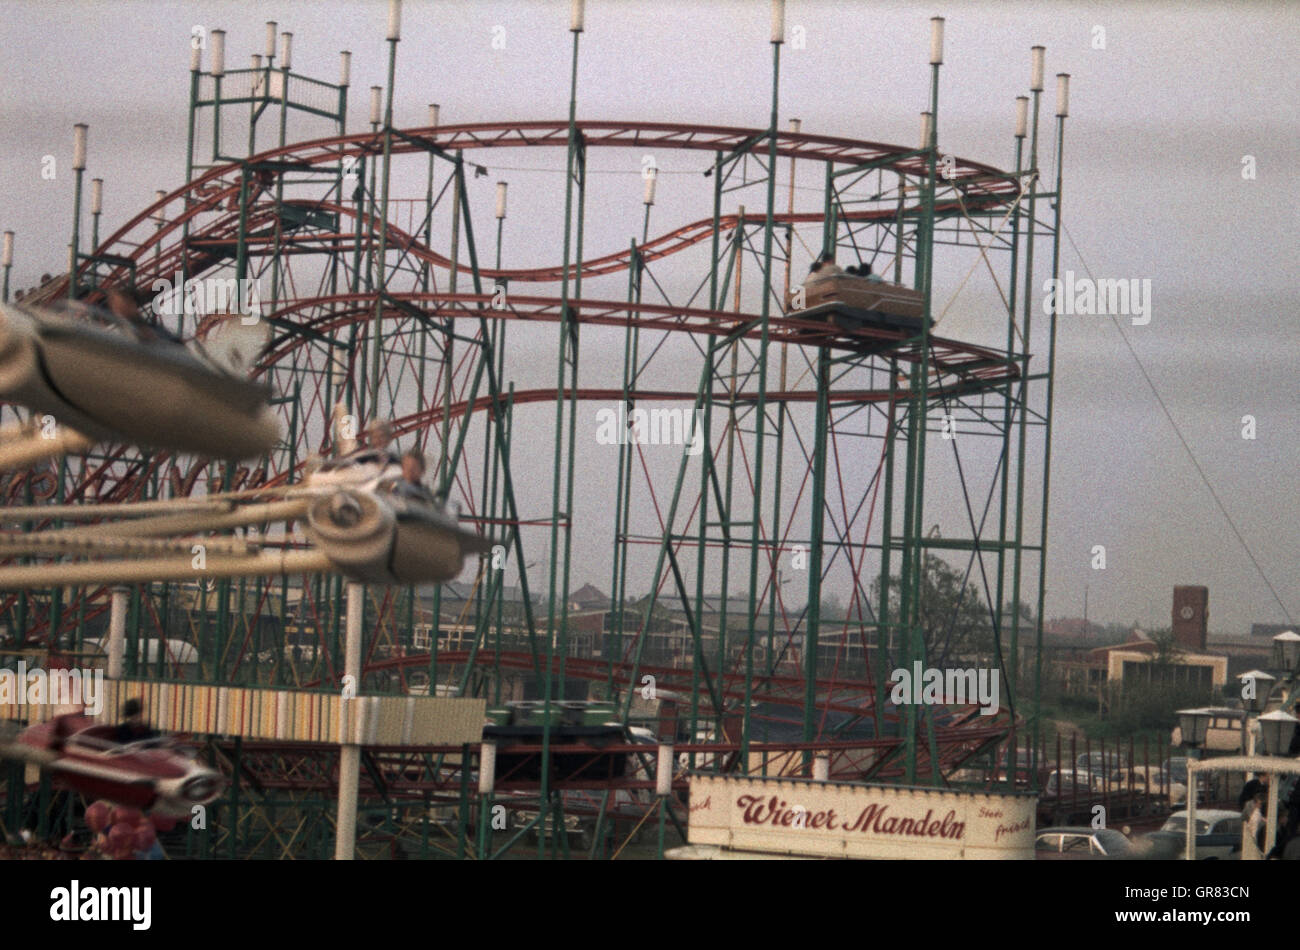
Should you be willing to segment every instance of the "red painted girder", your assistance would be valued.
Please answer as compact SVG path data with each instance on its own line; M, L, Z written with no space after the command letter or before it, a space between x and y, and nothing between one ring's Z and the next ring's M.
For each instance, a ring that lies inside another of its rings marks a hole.
M758 315L644 302L572 299L568 302L578 323L624 328L629 327L728 336L745 324L757 324ZM864 327L848 331L822 321L773 314L768 321L770 342L855 351L868 346L880 347L878 353L907 362L919 362L922 353L905 331L878 327ZM423 303L430 318L448 315L467 318L512 319L536 322L561 322L564 302L561 297L509 294L504 309L493 309L493 294L402 292L389 295L393 298L417 306ZM940 337L930 337L931 365L936 373L953 372L986 382L1015 378L1015 369L994 349ZM323 334L373 319L374 297L370 294L336 294L288 300L270 318L285 321L307 309L331 308L329 312L296 324ZM262 366L274 365L288 350L305 344L306 337L286 334L263 358ZM753 325L740 335L758 340L762 329ZM988 360L995 364L967 370L963 367ZM404 312L392 309L394 319L410 319Z
M350 155L377 154L382 149L383 133L363 133L295 143L263 152L242 162L218 166L143 209L100 244L101 250L140 260L148 248L201 212L214 210L238 194L238 178L242 166L278 161L310 166L335 163ZM579 135L588 147L658 148L729 152L741 147L761 157L767 155L766 130L721 126L701 126L671 123L584 120L577 123ZM446 151L494 147L568 147L567 120L477 123L400 130L391 140L392 155L424 152L427 145ZM777 131L777 155L855 165L869 163L919 180L928 177L928 160L913 149L846 138ZM973 200L990 199L993 205L1011 200L1020 192L1018 178L991 166L954 156L952 163L945 162L944 186L962 189L968 208ZM144 223L162 220L159 233L139 242L127 242L127 235ZM67 295L67 276L48 283L42 290L42 299ZM256 183L250 195L266 188L277 175L268 170L250 179ZM183 211L168 218L164 213L168 204L184 199Z

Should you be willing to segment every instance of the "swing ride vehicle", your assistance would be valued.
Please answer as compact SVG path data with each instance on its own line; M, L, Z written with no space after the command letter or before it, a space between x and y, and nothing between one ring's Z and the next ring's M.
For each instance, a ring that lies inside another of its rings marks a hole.
M0 558L63 555L63 563L0 566L0 591L65 584L114 583L327 573L337 573L355 582L394 585L437 584L457 577L468 556L490 552L493 541L459 522L454 506L402 475L400 460L383 450L367 449L326 463L301 486L242 495L116 505L16 507L0 510L0 520L10 523L58 514L65 522L96 518L102 523L34 532L0 531ZM269 539L268 525L302 523L306 540ZM242 537L218 537L209 533L242 527L249 529ZM197 545L205 553L200 563L193 555Z
M205 457L240 460L258 457L269 451L281 437L280 425L270 406L271 386L247 378L267 328L227 319L205 342L184 343L159 327L141 319L129 320L81 303L67 304L64 311L11 304L0 305L0 398L52 416L57 423L96 441L124 441L150 448L191 453Z
M405 585L454 580L462 569L465 556L491 551L492 541L462 527L446 505L425 488L399 477L381 478L372 489L336 489L313 500L307 512L307 531L319 550L348 577L368 583Z
M19 759L49 772L57 784L70 788L91 799L101 799L171 817L190 817L192 806L209 804L221 793L226 780L218 773L194 760L194 751L176 744L170 737L151 737L123 743L116 739L117 726L97 723L84 715L73 713L26 728L9 742L0 744L0 758Z
M400 477L402 473L401 461L393 452L377 448L362 448L346 454L321 462L308 476L303 486L295 490L294 494L321 494L333 489L350 489L373 490L383 481Z

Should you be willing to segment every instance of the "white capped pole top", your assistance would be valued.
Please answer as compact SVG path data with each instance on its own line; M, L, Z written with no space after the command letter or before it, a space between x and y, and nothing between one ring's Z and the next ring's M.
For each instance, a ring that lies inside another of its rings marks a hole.
M84 171L87 163L87 136L88 126L84 123L76 123L74 127L74 148L72 169L79 171Z
M493 793L494 789L497 743L492 740L484 740L480 747L479 776L479 795L485 797L490 797Z
M645 178L643 204L647 206L652 206L655 202L655 196L657 177L657 169L650 168Z
M280 48L281 68L287 71L291 69L291 57L293 32L282 32L280 38Z
M656 775L656 795L664 799L671 794L674 767L673 744L669 742L659 742L657 752Z
M785 37L785 0L772 0L771 13L771 35L770 42L774 44L783 44Z
M796 133L800 132L801 128L801 118L792 118L788 121L790 122L790 131Z
M159 223L165 222L164 208L160 206L152 217ZM155 203L160 203L166 198L167 192L161 189L155 190Z
M499 220L506 219L507 203L507 182L503 181L498 181L496 189L496 196L495 217Z
M1027 136L1028 114L1028 108L1029 100L1027 96L1016 96L1016 126L1015 137L1022 139Z
M932 132L932 113L924 110L921 114L921 124L920 143L919 148L923 150L930 147Z
M381 124L383 115L382 104L382 87L378 86L370 86L370 122L376 125Z
M3 234L3 247L0 251L0 266L8 267L12 266L13 260L14 240L15 232L11 230L6 230Z
M1057 76L1056 117L1068 117L1069 82L1070 74L1066 73L1058 73Z
M224 76L225 68L225 43L226 31L217 29L210 32L210 73L215 77Z
M1290 629L1272 637L1274 664L1283 669L1295 669L1300 662L1300 636Z
M428 104L429 125L434 128L438 127L439 121L440 105L435 103Z
M269 60L274 58L276 54L276 42L278 27L277 21L266 21L265 26L265 57Z
M943 44L945 19L941 17L932 17L930 21L931 27L930 54L930 65L940 65L943 61Z
M820 751L814 755L812 767L812 777L814 781L824 782L829 781L830 771L830 756L828 752Z
M339 87L350 87L350 71L352 52L347 50L340 51L340 76Z
M102 202L103 178L94 178L91 182L91 193L90 208L92 216L102 213Z
M1044 88L1044 78L1045 46L1037 45L1031 48L1031 91L1041 92Z
M386 39L390 41L400 41L401 0L389 0L388 17Z
M584 0L571 0L571 16L570 31L576 33L580 33L584 31L584 20L585 4Z
M191 43L190 68L191 72L197 72L201 70L201 63L203 47L195 43L196 36L191 35Z
M261 70L263 58L261 54L255 53L251 55L250 61L252 70Z

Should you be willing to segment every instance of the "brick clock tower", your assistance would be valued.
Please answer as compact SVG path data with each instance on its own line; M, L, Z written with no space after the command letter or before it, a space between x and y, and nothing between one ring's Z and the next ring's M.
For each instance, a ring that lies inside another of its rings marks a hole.
M1175 586L1173 591L1172 634L1174 642L1185 650L1202 651L1206 648L1208 616L1208 588L1203 586Z

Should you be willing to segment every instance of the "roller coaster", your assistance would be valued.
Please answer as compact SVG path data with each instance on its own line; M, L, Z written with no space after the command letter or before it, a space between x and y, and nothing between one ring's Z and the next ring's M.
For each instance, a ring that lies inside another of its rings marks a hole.
M766 127L578 119L578 26L568 120L442 123L436 105L422 128L392 124L398 36L390 24L388 87L372 87L369 130L349 131L350 53L335 84L294 72L269 23L266 51L248 69L226 69L224 33L192 58L185 180L100 240L98 185L89 248L81 247L81 169L72 267L23 296L24 307L71 299L98 304L112 288L155 293L143 315L182 340L199 338L221 317L156 289L254 281L270 335L252 377L267 387L284 436L259 460L240 464L110 442L8 475L0 489L29 532L62 527L70 508L266 496L301 485L341 443L339 421L389 420L394 441L431 455L434 495L458 505L462 523L492 540L456 585L423 590L373 577L359 609L359 693L541 703L542 742L512 749L528 780L503 772L482 791L480 741L361 743L359 854L507 857L534 831L538 853L569 854L561 823L578 824L590 857L609 857L659 803L671 823L685 826L685 775L693 770L803 776L821 752L834 779L949 784L957 770L1036 732L1037 672L1020 656L1021 637L1041 638L1041 627L1005 605L1043 600L1056 317L1037 306L1034 246L1047 240L1056 276L1064 107L1058 95L1055 168L1040 169L1041 47L1035 50L1030 96L1021 96L1009 169L956 157L938 144L942 24L917 148L778 128L780 39L773 37L772 110ZM286 576L24 586L0 600L12 652L54 665L91 663L116 597L125 633L124 681L336 694L347 686L347 577L316 569ZM188 855L300 857L330 852L344 746L335 743L215 731L193 737L230 782L205 832L186 833ZM925 563L933 556L959 559L964 578L980 587L1004 692L998 713L984 716L973 703L896 706L887 684L894 668L974 658L942 648L952 631L923 621ZM783 308L808 262L823 255L861 262L925 300L919 331L861 316ZM702 429L705 451L692 455L630 437L606 446L596 440L591 407L682 408ZM579 704L675 743L673 795L657 800L653 749L630 738L600 745L563 737L560 711ZM942 333L935 272L970 277L980 268L1001 299L992 330ZM511 249L504 181L489 195L479 182L505 154L525 153L540 164L511 174L510 191L564 210L527 220L527 235L553 244ZM49 794L9 772L5 822L58 825ZM650 235L666 181L702 209ZM961 499L964 523L928 531L927 498ZM608 603L593 612L573 599L579 577L597 582L608 577ZM288 552L305 542L264 524L240 529ZM638 204L619 197L632 172L645 184ZM627 247L586 249L623 226ZM499 804L518 819L504 831L492 821ZM823 602L844 593L848 607L829 617Z

